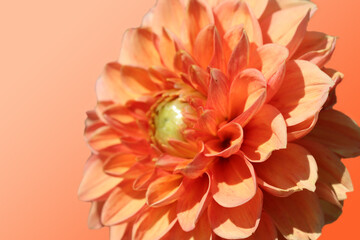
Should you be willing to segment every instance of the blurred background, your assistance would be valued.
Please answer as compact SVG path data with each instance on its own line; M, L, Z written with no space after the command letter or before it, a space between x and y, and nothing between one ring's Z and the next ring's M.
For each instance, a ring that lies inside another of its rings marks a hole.
M49 240L80 239L93 240L108 239L108 230L87 230L87 217L90 204L77 200L77 189L82 177L84 164L89 154L83 135L85 112L95 106L95 82L107 62L116 60L119 53L122 35L127 28L136 27L140 24L142 17L154 4L156 0L76 0L49 1L41 0L16 0L12 1L1 1L0 10L0 154L0 239L9 240L27 239L32 240ZM344 112L359 123L360 119L360 82L358 78L360 49L359 6L357 1L315 0L319 8L310 24L310 30L318 30L340 37L332 60L328 66L333 67L345 73L345 79L338 88L338 103L335 108ZM321 240L355 239L358 234L358 217L360 213L360 158L344 160L352 176L355 192L350 194L345 204L344 212L338 221L324 228Z

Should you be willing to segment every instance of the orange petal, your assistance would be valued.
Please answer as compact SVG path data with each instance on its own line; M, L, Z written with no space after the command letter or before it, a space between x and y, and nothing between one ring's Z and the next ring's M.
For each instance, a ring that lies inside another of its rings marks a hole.
M194 159L184 163L184 165L180 165L176 168L174 172L176 173L180 172L181 173L185 176L191 178L197 178L201 176L207 169L210 164L218 158L216 157L206 157L204 153L202 152L201 152L194 157Z
M220 69L224 71L226 67L225 59L223 53L222 46L222 42L219 33L214 25L209 25L202 29L199 33L194 43L194 57L199 63L201 67L205 69L209 66L215 68Z
M101 213L104 203L105 202L99 201L95 201L91 203L91 205L90 212L88 218L88 225L89 229L99 229L103 227L103 225L101 221Z
M288 127L288 135L287 133L288 142L295 141L293 140L299 139L305 136L310 132L311 132L317 122L319 113L316 113L315 115L296 125Z
M175 168L180 164L189 160L189 159L178 157L166 154L165 154L161 156L156 160L156 166L167 171L174 171Z
M301 191L304 189L315 191L315 184L318 178L317 172L318 168L314 158L306 149L299 145L291 143L289 143L286 149L273 152L270 158L266 161L262 163L254 165L255 171L257 175L260 186L274 196L285 197L290 195L295 192Z
M310 18L310 7L306 5L302 5L304 6L299 6L285 9L275 12L266 18L261 22L261 26L263 30L264 40L265 43L276 43L283 46L287 47L289 50L289 56L292 56L301 43L305 35L307 26Z
M264 207L267 213L271 216L282 235L284 235L286 239L316 239L320 236L324 221L322 212L317 195L315 193L305 190L293 194L285 198L275 197L269 194L264 194Z
M199 118L196 128L200 130L202 132L208 133L216 137L218 124L216 114L214 110L208 109L203 112Z
M233 80L242 70L246 68L249 62L249 44L246 32L243 31L241 36L239 40L236 44L233 50L229 60L228 67L228 74L231 80Z
M230 239L241 239L249 237L255 232L259 224L260 219L262 210L263 199L263 195L260 189L257 189L256 194L250 201L237 207L233 208L225 208L219 205L214 201L211 202L208 209L208 212L210 224L215 234L223 238Z
M115 176L120 176L129 170L136 162L136 156L132 154L127 154L121 153L119 154L115 154L108 158L104 164L104 169L105 173Z
M319 167L319 181L323 182L330 185L334 191L337 197L341 201L347 199L346 193L353 191L353 187L349 172L341 161L341 159L339 156L323 145L315 141L312 141L311 138L306 138L299 141L299 143L308 149L314 157Z
M333 37L320 32L307 32L301 44L296 52L293 57L295 59L300 59L304 60L309 61L317 65L321 68L329 61L334 51L336 42L336 37Z
M146 28L134 28L126 31L124 35L119 59L119 63L123 65L128 65L144 67L158 66L162 65L160 56L156 46L157 37L150 29ZM137 53L141 52L141 54Z
M152 207L157 207L170 204L171 203L177 200L177 198L179 195L180 191L179 191L182 181L182 175L166 175L168 176L161 177L152 182L149 186L146 193L147 205L151 206Z
M318 195L319 199L320 205L324 214L325 221L325 225L333 222L339 218L342 213L343 206L343 202L340 202L330 184L327 184L321 181L318 181L316 187L316 194Z
M239 74L234 80L231 85L230 89L229 98L229 115L231 120L237 117L241 114L245 112L249 109L255 104L257 104L259 100L263 98L264 94L266 94L266 81L262 73L255 69L246 69ZM255 114L257 109L255 109L251 114ZM248 117L247 121L250 119ZM236 120L236 122L240 122Z
M178 221L182 229L187 232L194 230L195 227L201 215L206 208L207 204L209 198L210 184L209 176L206 174L196 179L185 179L182 187L185 194L178 199L177 208L177 215Z
M254 14L245 1L225 1L214 8L214 13L217 21L218 21L217 25L221 28L224 33L228 31L235 26L243 25L246 32L249 38L249 41L254 43L258 46L261 46L263 43L262 35L260 26L258 21Z
M132 182L127 181L120 183L119 187L115 188L106 201L102 212L101 219L104 225L110 226L117 224L126 220L133 216L143 208L146 202L145 195L145 191L134 191L132 188Z
M220 70L216 69L211 69L210 76L211 74L210 83L208 96L207 103L207 107L211 109L213 109L218 113L220 113L223 117L227 116L228 97L229 91L229 81L228 79Z
M228 159L219 159L214 165L211 169L211 191L213 195L214 200L223 207L230 208L236 207L241 205L247 202L255 196L257 185L255 175L252 165L246 160L239 156L233 156Z
M170 205L162 207L156 208L150 208L143 212L134 224L133 229L133 240L157 240L162 238L174 225L177 221L176 216L176 203Z
M337 102L336 92L336 88L339 83L343 80L344 76L342 73L330 68L322 68L322 72L323 71L331 77L334 83L334 85L330 91L329 96L326 102L325 103L323 108L326 109L332 108Z
M286 124L284 119L281 113L274 107L270 105L266 104L261 109L244 128L245 133L243 145L241 147L241 151L245 154L246 158L252 161L257 162L261 162L266 160L274 150L286 148L287 140L287 133Z
M196 65L191 65L190 69L189 67L189 72L190 80L192 84L195 88L196 89L206 96L207 96L208 92L209 83L210 79L210 75L204 70L200 67Z
M245 240L278 240L277 235L277 230L270 216L264 211L263 210L261 217L259 225L257 229L254 234L250 237Z
M270 102L270 104L276 107L283 115L288 126L294 126L314 116L321 108L325 102L329 94L329 90L334 84L331 78L319 69L315 64L301 60L294 60L296 61L291 61L287 64L285 77L281 87L277 93Z
M83 201L92 201L97 199L107 193L111 190L122 181L122 178L112 177L104 173L103 168L103 163L97 156L93 155L88 160L83 178L81 183L79 187L78 194L79 199Z
M181 0L158 0L156 6L147 13L143 20L142 25L143 26L151 27L157 33L161 33L162 29L165 28L169 29L171 32L175 33L178 37L182 37L183 33L183 24L185 17L185 10Z
M125 222L117 225L110 226L110 240L114 240L127 239L126 237L125 239L126 234L131 230L129 225L130 225L129 223Z
M360 129L358 125L350 118L344 114L338 111L331 109L326 109L328 110L321 111L319 117L318 121L314 129L309 135L314 140L323 144L339 155L346 158L350 158L358 156L360 153Z
M212 24L214 24L214 19L211 8L206 4L198 0L189 0L187 7L187 11L188 27L190 36L190 40L193 44L194 43L197 36L201 29L202 29L206 26Z

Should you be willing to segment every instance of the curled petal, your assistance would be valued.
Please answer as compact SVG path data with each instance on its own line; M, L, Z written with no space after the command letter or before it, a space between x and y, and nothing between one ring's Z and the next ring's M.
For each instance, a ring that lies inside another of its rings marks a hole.
M266 104L262 108L252 119L245 127L244 130L245 133L244 140L241 150L245 155L247 159L256 162L261 162L266 160L274 150L286 148L287 143L287 139L286 124L284 119L281 113L274 107L270 105Z
M211 186L211 191L213 195L214 200L223 207L230 208L236 207L244 204L254 197L257 188L255 175L254 170L252 166L248 161L243 158L239 156L233 156L228 159L220 159L211 169L211 175L212 179Z
M350 158L358 156L360 153L360 129L358 125L350 118L344 114L338 111L331 109L326 109L328 110L321 111L319 117L318 121L315 127L309 136L316 141L323 144L339 155L346 158Z
M293 126L305 121L309 118L315 116L317 112L321 109L327 98L329 93L329 90L334 84L330 77L319 69L316 65L306 61L300 60L294 60L296 61L291 61L287 64L285 77L281 87L277 93L270 102L270 104L276 107L283 115L288 126Z
M288 135L287 133L288 142L295 141L293 140L299 139L305 136L310 132L312 131L315 126L315 125L317 122L319 113L314 114L316 115L310 117L304 121L296 125L288 127Z
M286 149L275 151L266 162L254 165L255 171L257 174L259 184L263 189L276 196L285 197L295 192L301 191L304 189L311 191L315 191L315 184L318 178L317 172L318 168L314 158L306 149L299 145L291 143L289 143Z
M122 178L114 177L108 175L104 173L103 168L103 163L97 156L93 155L89 159L86 165L85 172L81 183L79 187L78 194L79 199L83 201L92 201L97 199L107 193L111 190L122 181Z
M264 199L264 209L271 216L282 235L287 239L308 239L315 240L320 236L322 228L324 224L324 219L317 195L309 191L305 190L293 194L285 198L279 197L275 197L269 194L265 194Z
M257 189L255 196L248 202L237 207L231 208L225 208L219 205L214 201L211 202L208 209L208 213L210 224L215 234L222 238L231 239L241 239L249 237L255 232L259 224L260 219L262 211L263 195L260 189Z

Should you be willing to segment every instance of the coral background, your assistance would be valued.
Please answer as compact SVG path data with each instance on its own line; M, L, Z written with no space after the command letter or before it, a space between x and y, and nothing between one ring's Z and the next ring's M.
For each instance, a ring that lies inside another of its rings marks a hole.
M87 216L90 204L81 202L77 198L77 189L82 177L83 166L90 152L83 139L85 111L94 107L96 101L94 88L95 82L105 63L117 59L123 32L126 28L135 27L140 24L142 17L156 0L66 0L58 1L36 0L18 0L16 1L2 1L0 11L0 71L1 75L0 100L0 239L7 240L27 239L32 240L67 240L80 239L93 240L108 239L108 229L96 230L87 230ZM346 78L338 89L339 102L335 107L350 116L359 123L360 119L360 83L359 79L360 33L359 27L360 17L358 13L360 3L352 0L343 1L333 0L315 0L319 8L310 25L310 29L317 29L340 37L333 59L328 66L335 67L345 73ZM337 222L324 228L322 240L355 239L358 234L360 207L360 158L344 160L353 178L355 192L350 194L344 209L344 213Z

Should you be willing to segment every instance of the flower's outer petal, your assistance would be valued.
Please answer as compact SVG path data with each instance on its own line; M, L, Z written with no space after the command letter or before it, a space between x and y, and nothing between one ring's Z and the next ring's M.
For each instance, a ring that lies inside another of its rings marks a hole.
M92 201L97 199L107 193L111 190L122 181L122 178L114 177L108 175L104 173L103 168L103 163L96 155L92 155L88 160L86 164L85 171L82 181L79 187L78 194L79 199L83 201Z
M103 227L103 225L101 221L101 213L104 203L103 201L95 201L91 203L91 205L90 212L88 218L88 225L89 229L99 229Z
M158 0L156 6L147 13L142 22L142 26L147 27L151 27L157 33L161 33L162 29L166 28L175 34L180 38L183 36L183 32L185 15L185 9L183 5L181 0Z
M313 131L308 134L315 141L323 144L329 148L336 153L345 158L350 158L358 156L360 153L360 129L358 125L350 118L344 114L338 111L332 109L328 109L320 112L318 121Z
M310 132L312 131L316 124L318 119L319 112L312 116L310 117L306 120L296 125L288 127L287 132L288 130L287 139L288 137L288 142L294 141L297 139L299 139L305 136Z
M258 20L259 19L265 10L268 4L269 0L242 0L247 3L250 8L254 13L254 14Z
M331 108L337 103L336 90L337 85L343 80L344 76L344 74L340 72L330 68L323 68L322 71L323 71L331 77L334 83L334 85L330 91L329 96L323 107L325 109L329 109Z
M305 190L293 194L285 198L279 197L275 197L270 194L264 194L264 207L266 212L271 216L280 232L287 240L300 239L306 239L315 240L320 236L322 228L324 224L324 219L317 195L309 191Z
M174 225L177 221L176 214L176 203L170 205L158 208L149 208L143 212L135 222L133 228L133 240L157 240L164 236Z
M217 156L226 158L238 152L243 141L243 129L238 123L230 122L222 127L217 134L219 138L206 142L205 145L206 150L205 156L210 157Z
M253 43L260 47L263 43L262 32L259 23L254 14L246 2L238 1L224 1L214 8L215 20L221 31L225 33L235 26L243 25L248 37L250 42Z
M265 11L262 16L262 19L265 19L270 15L277 11L301 6L305 8L310 9L310 16L313 16L317 9L317 6L312 2L308 0L269 0L269 2L267 8L266 7Z
M272 219L271 218L265 211L263 211L261 217L259 225L257 229L253 235L250 237L245 239L248 240L278 240L277 235L277 231Z
M293 126L305 121L309 118L316 115L316 114L321 108L325 102L329 94L329 90L334 84L330 77L319 69L315 64L302 60L297 60L291 61L286 65L286 74L282 86L270 102L270 104L279 109L285 119L288 126Z
M93 132L93 133L87 140L89 145L92 150L96 153L100 152L100 151L113 146L121 144L120 135L111 128L107 126L105 126L100 128Z
M207 106L208 108L213 109L218 113L225 117L228 113L227 109L228 103L229 85L229 81L228 79L220 70L216 69L211 69L210 72L211 77L210 80L209 90L207 102Z
M134 28L126 31L124 35L119 59L119 63L123 65L128 65L144 67L161 66L162 64L160 56L156 46L157 36L153 33L147 28ZM138 53L141 52L141 54Z
M169 175L162 177L159 178L152 182L149 186L146 193L147 205L151 206L152 207L157 207L170 204L171 203L175 201L176 201L182 181L182 176L178 174L176 175L177 174L173 175Z
M212 166L211 171L211 191L213 195L214 200L223 207L230 208L236 207L241 205L247 202L254 197L257 187L255 175L254 170L251 164L241 156L233 156L228 159L220 159Z
M128 181L124 181L116 188L114 190L106 201L104 205L101 217L103 224L109 226L117 224L128 219L132 217L141 210L144 206L146 202L145 191L136 191L132 189L132 184Z
M220 69L225 72L226 64L223 52L222 41L218 32L214 25L209 25L202 29L199 33L194 43L194 50L193 52L195 60L199 63L202 68L207 69L208 66L215 68Z
M282 10L275 12L271 15L264 19L261 23L261 27L263 31L264 41L266 43L276 43L283 46L287 47L289 50L289 56L291 57L299 46L305 35L307 26L310 19L310 11L309 6L303 5Z
M326 182L324 183L330 184L335 193L337 198L341 201L347 199L346 193L353 191L353 187L349 172L341 161L340 157L329 149L320 143L316 141L311 140L311 138L304 138L299 141L299 143L309 150L313 156L314 156L319 167L319 181Z
M241 150L245 155L247 159L253 162L262 162L266 160L274 150L282 149L286 148L287 142L287 130L285 121L281 113L274 107L270 105L265 104L261 109L244 128L246 135L244 138L244 141L241 147Z
M231 80L233 80L242 70L246 68L249 62L249 44L247 36L245 31L242 31L242 34L239 40L235 46L230 57L228 64L228 74Z
M116 225L110 226L110 240L124 240L127 238L124 238L124 237L126 233L129 229L130 225L128 222L126 222Z
M187 12L188 26L190 38L191 43L194 43L197 35L205 26L212 24L214 24L214 17L212 13L212 11L208 4L201 2L203 1L197 0L189 0L188 3L187 8Z
M207 206L209 198L210 184L210 180L208 174L204 174L204 175L196 179L184 179L183 190L185 194L178 199L177 206L177 218L180 225L183 230L187 232L194 230L197 223L200 217Z
M301 191L304 189L311 191L315 191L315 185L318 178L317 170L318 170L316 162L313 156L303 147L297 144L289 143L286 149L274 151L269 159L263 163L255 164L254 166L258 182L263 189L275 196L282 197L286 197L295 192Z
M229 113L230 119L233 119L244 113L248 110L253 106L258 103L258 100L262 99L266 93L266 81L262 73L255 69L246 69L239 74L234 80L231 85L230 89L229 98ZM253 109L255 110L251 113L255 115L257 109ZM239 124L244 125L237 121ZM261 105L257 106L260 107Z
M321 68L329 61L334 51L336 42L336 37L330 36L320 32L307 32L301 44L296 52L293 57L295 59L300 59L309 61L317 65Z
M262 211L263 197L262 191L258 188L255 195L251 200L246 203L234 208L225 208L221 206L215 201L211 202L208 209L208 213L210 224L215 234L223 238L230 239L241 239L249 237L255 232L259 224L260 219Z
M104 170L107 174L115 176L120 176L129 170L136 162L136 156L132 154L128 154L120 153L121 154L116 154L111 156L105 161L104 166Z

